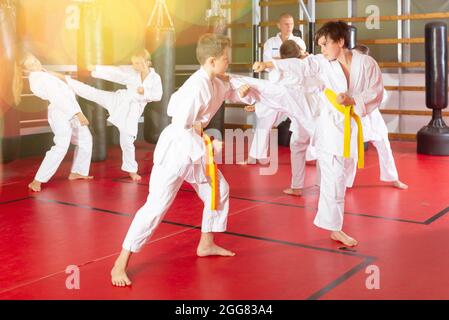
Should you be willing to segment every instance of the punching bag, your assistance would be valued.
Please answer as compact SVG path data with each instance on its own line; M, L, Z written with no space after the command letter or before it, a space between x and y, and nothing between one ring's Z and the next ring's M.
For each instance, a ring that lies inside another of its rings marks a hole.
M316 49L315 46L315 29L316 23L314 22L309 22L308 29L308 45L307 49L309 53L314 54L315 54Z
M20 91L22 79L18 61L17 51L16 9L12 1L0 0L0 101L0 163L6 163L14 160L18 158L20 149L20 122L19 113L16 108L20 99Z
M163 129L170 124L170 119L167 114L167 109L170 98L175 90L175 33L173 28L148 28L146 34L146 49L152 53L152 63L155 70L161 77L163 91L163 95L161 101L153 102L145 109L144 118L144 139L150 143L156 143Z
M107 90L105 81L98 79L93 79L86 67L92 65L100 65L105 64L105 52L107 49L104 42L105 32L102 19L101 8L95 1L80 4L80 27L78 31L78 49L77 56L78 80L100 89ZM83 111L90 123L89 128L93 137L93 144L92 161L102 161L106 159L107 155L107 124L106 120L107 116L106 110L95 103L81 98L78 98Z
M148 25L145 35L145 47L152 55L152 63L155 70L161 77L163 92L162 100L158 102L153 102L145 109L144 116L144 140L150 143L156 143L161 133L165 127L169 125L171 121L167 114L167 109L170 98L175 89L175 30L164 0L157 0L150 19ZM154 20L158 22L153 24Z
M290 141L292 134L291 130L290 132L291 120L288 118L282 122L277 126L278 136L278 145L287 146L287 148L290 144Z
M442 22L432 22L425 25L425 56L426 62L425 66L426 80L426 107L432 109L432 118L429 124L421 129L417 135L417 152L421 154L438 155L449 155L449 129L444 122L442 115L442 110L447 107L448 101L448 83L447 74L448 70L447 63L448 56L447 47L447 25Z
M349 34L350 34L348 47L349 49L353 49L357 44L357 28L355 26L349 25Z
M223 103L214 116L210 122L206 129L216 129L221 133L221 137L215 137L222 141L224 136L225 122L225 103ZM209 23L208 33L211 33L225 35L227 34L227 30L226 21L224 17L220 15L216 15L208 18L208 25Z

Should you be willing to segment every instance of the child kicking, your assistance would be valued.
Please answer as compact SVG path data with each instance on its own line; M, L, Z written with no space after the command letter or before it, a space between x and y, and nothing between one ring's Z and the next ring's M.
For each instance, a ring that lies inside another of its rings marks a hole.
M132 255L140 250L154 232L174 200L179 189L184 181L190 182L204 204L203 217L200 240L196 252L200 258L213 255L230 257L236 254L214 243L214 233L226 231L229 202L229 186L222 174L210 160L211 144L209 138L201 132L206 127L225 100L241 101L248 91L248 87L244 86L237 91L231 88L230 83L219 79L216 75L224 75L229 63L228 56L230 39L222 35L206 34L199 39L197 47L197 58L201 66L171 97L167 112L173 122L162 132L155 149L153 160L154 163L150 179L150 192L144 206L139 209L134 218L122 245L122 250L111 272L112 285L121 287L131 285L131 281L126 272L129 261ZM221 144L215 140L211 143L218 152Z
M134 142L137 136L138 128L138 122L144 111L145 106L152 101L160 101L162 97L162 86L160 77L151 66L151 56L146 50L142 50L133 55L132 60L132 67L100 66L89 66L88 68L92 73L93 77L125 85L127 88L112 92L97 89L67 76L67 82L77 95L94 102L107 110L109 114L108 121L114 125L119 129L120 137L120 144L122 151L122 170L128 173L132 180L137 181L142 179L138 172L138 164L135 158L135 149Z
M321 89L322 83L312 70L309 74L305 74L301 70L307 70L307 61L300 61L307 58L308 54L299 47L295 41L287 40L282 43L279 51L282 60L285 60L286 67L282 69L276 68L270 69L271 81L238 76L233 76L232 81L239 81L251 85L251 92L255 92L255 96L258 101L254 106L248 106L244 109L249 112L255 111L257 117L261 107L277 113L287 115L291 120L290 130L292 134L290 141L292 178L290 188L285 189L283 192L290 195L301 196L304 186L306 162L306 153L315 130L318 111L319 96L315 93ZM264 138L268 140L268 136Z
M375 60L368 56L348 48L350 37L349 26L344 22L338 21L325 23L317 32L315 38L321 49L322 54L308 57L308 68L296 70L303 74L312 71L319 75L327 88L338 94L333 102L329 99L330 95L321 94L323 98L319 110L319 115L313 143L317 151L317 160L321 169L320 194L318 208L314 223L318 227L330 231L330 238L350 247L356 246L359 242L350 236L343 232L344 211L347 175L347 168L354 164L354 159L363 159L358 150L363 150L363 141L357 138L361 129L358 123L354 118L358 119L369 114L381 104L383 93L383 85L381 71ZM288 67L288 59L271 61L267 63L257 62L253 67L256 72L262 71L266 68L274 68L282 69ZM349 106L350 113L345 113L348 109L341 106ZM349 125L346 130L345 122Z
M58 78L56 74L44 70L39 60L33 54L27 54L22 61L22 65L24 69L29 75L30 90L36 96L44 100L49 101L48 112L48 121L51 129L54 134L54 145L46 154L38 170L34 179L27 187L35 192L41 192L42 183L47 183L56 172L67 152L71 142L76 145L71 173L68 178L70 180L79 180L77 179L89 180L93 178L89 173L92 151L92 137L88 127L89 122L83 114L74 94L64 81Z

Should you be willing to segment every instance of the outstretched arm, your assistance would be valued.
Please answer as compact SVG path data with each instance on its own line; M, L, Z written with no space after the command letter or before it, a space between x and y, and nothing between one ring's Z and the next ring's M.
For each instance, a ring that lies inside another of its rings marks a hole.
M58 72L52 71L46 71L50 74L65 82L66 82L66 76L63 74Z
M255 62L253 65L253 70L256 72L262 72L267 69L270 69L274 67L273 63L270 61L265 62L259 61L260 62Z

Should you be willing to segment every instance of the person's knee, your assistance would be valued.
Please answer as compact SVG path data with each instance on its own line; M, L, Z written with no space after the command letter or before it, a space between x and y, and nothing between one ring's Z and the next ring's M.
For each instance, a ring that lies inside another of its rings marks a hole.
M67 152L68 149L70 145L71 139L71 135L69 134L62 134L64 135L59 135L54 137L55 148L56 148L61 151L66 152Z
M221 199L228 199L229 197L229 185L227 181L223 178L220 183L220 193Z
M85 139L83 139L83 143L86 149L91 149L93 146L93 138L90 132L89 132L85 135Z

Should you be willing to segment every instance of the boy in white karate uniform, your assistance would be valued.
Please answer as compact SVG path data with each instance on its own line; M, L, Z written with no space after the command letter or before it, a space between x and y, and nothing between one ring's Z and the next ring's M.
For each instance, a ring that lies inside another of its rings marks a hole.
M44 70L40 62L35 56L29 54L24 57L22 64L26 72L29 72L29 77L30 89L33 94L41 99L49 101L48 112L48 121L54 134L54 145L46 154L33 181L28 186L33 192L40 192L42 183L47 183L55 173L65 156L67 152L71 142L76 145L71 172L69 176L69 180L87 179L92 179L89 173L92 151L92 137L88 127L89 122L83 114L74 94L70 88L55 74Z
M125 271L132 253L138 252L153 233L174 200L179 189L184 181L190 182L204 204L201 239L197 248L197 255L201 257L213 255L228 256L234 256L234 253L216 245L214 241L213 232L222 232L226 230L227 218L229 207L229 187L221 172L217 169L217 180L218 190L213 188L213 182L206 172L206 152L204 140L206 136L202 136L202 128L206 127L225 100L241 101L248 91L248 86L241 87L239 92L231 88L230 83L218 79L216 75L224 75L229 63L228 58L228 49L231 41L226 36L214 34L205 34L199 40L197 47L197 58L201 66L171 97L167 112L172 119L172 123L164 129L156 146L153 159L154 163L150 179L150 192L146 202L137 212L129 229L122 246L122 250L111 272L112 284L116 286L124 286L132 284ZM214 140L213 145L217 152L221 147L221 143ZM217 200L215 209L210 203L213 198Z
M378 154L380 173L380 181L389 182L395 187L401 189L406 189L409 187L399 180L398 174L390 144L388 136L388 129L378 107L369 114L362 118L362 122L365 142L371 142L374 146ZM348 174L347 187L351 188L355 179L356 173L356 168L355 164L349 169ZM369 47L362 45L357 45L354 49L363 54L369 55ZM384 90L384 95L381 107L385 104L388 98L388 93Z
M381 104L383 93L383 87L381 71L375 60L354 50L349 50L348 45L350 37L349 26L343 21L325 23L316 34L316 40L321 48L322 54L305 58L307 68L300 72L305 73L311 70L316 70L326 87L339 94L336 99L338 104L352 107L353 113L361 118L370 113ZM348 158L343 156L344 146L344 115L332 105L323 92L317 127L313 139L313 144L316 148L318 160L321 172L320 195L317 214L314 223L318 227L331 231L331 238L348 246L356 246L358 241L343 232L344 209L347 174L347 168L353 165L353 159L358 159L358 131L355 120L351 118L350 123L351 132L350 139L350 152ZM274 67L281 69L287 65L289 59L284 60L275 60L270 63L256 62L253 68L257 72Z
M77 95L94 102L103 107L108 111L109 115L108 121L117 127L120 133L120 144L122 151L122 170L129 173L132 180L137 181L142 179L138 172L138 165L135 159L135 149L134 142L137 136L138 128L138 122L144 111L145 106L152 101L160 101L162 97L162 86L160 77L151 66L151 57L147 50L142 50L132 57L132 67L100 66L89 66L88 68L92 73L93 77L125 85L127 89L122 89L115 92L100 90L73 79L67 76L67 82Z
M248 160L244 164L256 163L256 159L261 160L266 160L268 157L268 149L271 129L286 118L286 115L281 112L265 107L262 102L259 102L256 112L257 122L252 143L250 147ZM302 38L293 35L294 24L294 17L288 13L284 13L280 15L277 25L280 32L275 36L270 38L265 42L263 52L263 61L271 61L274 59L278 59L281 57L280 52L281 45L288 40L296 43L304 53L306 50L306 45ZM274 73L268 72L268 79L271 81L276 81L277 75Z
M299 60L304 59L308 56L293 40L287 40L281 45L280 50L281 59L288 59L287 66L280 71L277 67L271 71L271 80L269 81L245 77L233 76L232 81L239 81L250 84L252 92L256 91L255 94L260 102L255 104L254 109L257 114L260 107L266 108L272 111L285 114L291 119L291 126L292 136L290 140L292 177L290 188L284 190L285 194L300 196L304 187L306 160L306 151L310 143L311 138L314 134L318 110L319 101L315 92L320 90L323 85L317 76L315 76L316 71L312 70L313 76L304 75L301 70L306 68L305 63ZM249 106L244 109L251 111Z

